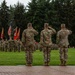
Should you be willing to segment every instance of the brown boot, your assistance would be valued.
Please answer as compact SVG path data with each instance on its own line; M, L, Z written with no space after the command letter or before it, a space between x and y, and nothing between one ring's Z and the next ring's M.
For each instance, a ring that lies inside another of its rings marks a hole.
M32 66L32 64L26 64L26 66Z
M32 66L32 64L31 63L27 63L26 66Z
M45 62L44 66L49 66L49 63L47 62Z
M32 64L29 64L29 66L32 66Z
M47 62L46 63L45 61L44 66L47 66Z

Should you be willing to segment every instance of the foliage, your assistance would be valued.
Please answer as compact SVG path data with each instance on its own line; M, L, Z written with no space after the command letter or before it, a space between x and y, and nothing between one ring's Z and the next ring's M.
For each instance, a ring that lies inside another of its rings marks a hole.
M21 34L24 29L25 27L26 29L26 18L25 13L25 9L24 5L18 2L16 6L15 4L14 17L14 19L15 23L18 28L21 28Z
M14 20L13 29L17 26L19 28L21 28L21 35L23 31L26 27L28 22L31 22L32 23L34 28L39 32L39 35L34 38L38 41L39 41L40 35L40 33L43 28L44 23L46 22L50 23L48 24L57 30L56 31L60 30L60 25L61 23L65 23L67 28L71 30L72 30L73 34L72 32L72 35L69 36L70 46L75 46L75 41L74 43L75 39L75 0L30 0L32 1L28 3L27 7L24 7L24 5L18 2L16 5L12 6L11 5L9 9L8 6L7 8L6 1L4 0L2 4L1 3L0 12L0 33L1 31L1 27L4 27L5 29L5 36L7 36L6 31L12 19ZM52 39L55 44L56 42L56 35L53 35Z
M5 37L6 39L7 37L6 38L7 34L8 25L9 17L9 8L6 4L6 1L4 0L2 4L1 3L0 12L0 21L1 25L0 23L1 27L4 27ZM1 30L0 29L0 31L1 31Z

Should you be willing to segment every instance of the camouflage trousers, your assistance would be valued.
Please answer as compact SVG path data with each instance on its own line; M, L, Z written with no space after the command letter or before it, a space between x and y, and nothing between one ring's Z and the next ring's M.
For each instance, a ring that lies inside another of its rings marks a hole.
M51 48L49 47L44 47L43 49L44 59L44 63L46 63L50 62L50 56Z
M17 47L18 52L22 51L21 50L21 48L19 44Z
M8 52L6 51L8 51L8 47L6 45L4 48L4 51Z
M33 49L30 47L26 47L26 64L32 64L33 60L33 55L32 57Z
M67 52L68 54L68 48L66 47L62 47L62 49L61 47L59 51L60 55L60 60L67 61L68 56Z

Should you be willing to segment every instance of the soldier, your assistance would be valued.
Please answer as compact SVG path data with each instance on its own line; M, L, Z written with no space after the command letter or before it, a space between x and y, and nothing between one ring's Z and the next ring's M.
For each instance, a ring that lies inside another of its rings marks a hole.
M2 40L0 40L0 51L2 51Z
M17 40L13 40L12 44L13 46L13 51L16 52L17 50L17 42L18 44Z
M2 39L1 42L1 50L4 51L4 39Z
M32 54L34 51L35 47L35 43L34 36L39 33L33 28L31 23L28 23L27 27L28 28L24 30L22 34L22 42L25 48L26 48L25 53L26 51L26 63L29 67L30 66L32 65L33 57L32 59Z
M19 53L21 50L21 42L19 38L17 41L17 49Z
M72 32L72 31L67 29L65 26L65 24L61 24L61 30L58 31L57 36L57 43L59 47L60 58L61 64L59 65L64 66L66 66L66 63L68 55L67 56L69 42L68 41L68 37Z
M4 51L6 51L7 53L8 47L8 41L7 38L4 42Z
M14 49L14 39L13 41L11 37L8 41L8 48L10 52Z
M44 54L44 64L45 66L49 66L50 58L50 54L51 50L52 40L51 41L52 34L55 34L56 32L56 30L51 27L50 27L48 23L44 23L44 30L41 31L40 40L40 44Z
M0 41L0 52L1 50L1 39Z
M22 41L20 41L20 46L22 52L23 50L24 52L25 48L23 44Z

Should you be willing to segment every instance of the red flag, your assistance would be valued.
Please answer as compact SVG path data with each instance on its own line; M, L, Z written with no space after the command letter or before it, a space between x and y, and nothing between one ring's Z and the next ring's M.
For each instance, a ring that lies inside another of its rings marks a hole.
M17 34L17 39L20 39L20 27Z
M16 27L14 35L14 40L17 40L17 27Z
M11 25L8 30L8 34L10 37L11 33Z
M1 37L2 40L4 37L4 28L2 28Z

